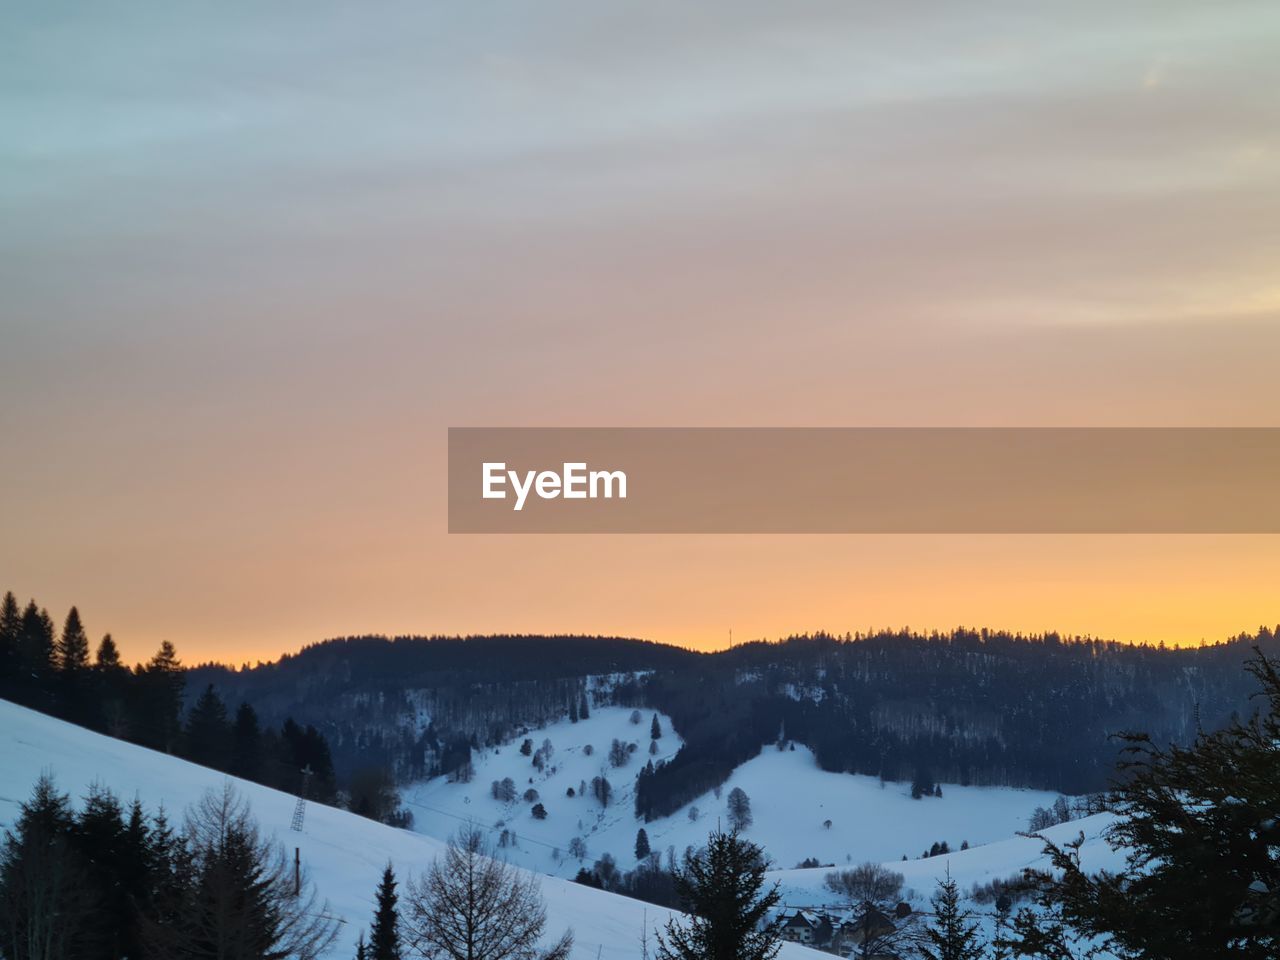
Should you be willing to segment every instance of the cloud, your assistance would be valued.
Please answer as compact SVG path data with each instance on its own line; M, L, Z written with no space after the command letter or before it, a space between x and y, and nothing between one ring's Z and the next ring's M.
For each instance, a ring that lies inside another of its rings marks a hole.
M61 575L58 559L73 552L139 570L202 568L229 584L249 542L298 597L319 581L333 594L337 546L360 542L360 564L408 580L448 578L456 592L420 595L447 607L488 548L446 541L434 527L443 450L429 438L457 422L756 423L1255 422L1273 408L1275 222L1279 219L1280 9L1274 2L999 3L657 2L621 7L585 0L479 4L79 4L5 8L0 27L0 287L5 293L0 374L0 425L28 446L7 475L9 497L31 507L0 545L0 566L87 584L93 560ZM283 561L299 541L322 543L295 572ZM705 556L673 565L672 578L706 569ZM382 599L416 610L406 591Z

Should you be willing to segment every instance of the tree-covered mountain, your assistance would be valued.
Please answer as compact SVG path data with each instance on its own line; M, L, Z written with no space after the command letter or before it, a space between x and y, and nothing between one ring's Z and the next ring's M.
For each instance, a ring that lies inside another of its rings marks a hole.
M460 771L473 749L508 739L516 733L567 715L588 701L587 677L598 677L590 698L608 699L609 678L627 678L653 670L677 672L700 656L673 646L638 640L597 636L527 636L465 637L346 637L314 644L272 663L238 671L218 665L205 665L190 671L192 688L201 689L211 683L227 703L250 702L268 723L291 716L320 727L331 745L335 765L344 777L362 769L389 768L400 781Z
M671 716L687 744L669 763L642 773L637 784L637 813L661 817L719 782L767 744L790 739L812 747L824 768L908 780L1010 785L1083 792L1104 787L1116 757L1115 733L1140 727L1162 741L1188 742L1199 728L1214 729L1250 710L1251 680L1241 667L1255 644L1272 653L1280 646L1273 631L1263 627L1257 634L1203 647L1178 649L1075 638L960 629L944 633L883 632L857 636L795 636L776 643L752 643L716 653L699 653L645 641L598 637L359 637L320 642L280 661L240 671L206 665L192 672L192 689L211 683L227 702L250 701L269 723L290 715L323 731L341 774L367 766L390 767L401 781L440 774L464 775L472 751L601 702L653 707Z
M150 662L131 668L121 663L110 636L103 638L94 657L77 609L70 610L60 634L49 614L30 602L24 610L10 593L0 608L0 695L108 733L287 789L301 789L302 770L310 769L312 797L335 797L342 788L374 810L394 807L388 777L403 782L439 775L468 777L474 752L559 719L575 720L600 703L653 708L671 717L685 744L673 758L640 771L634 790L636 812L647 819L664 816L724 781L734 769L770 744L804 743L824 769L912 782L923 792L939 781L1087 792L1105 787L1118 755L1115 734L1142 728L1159 743L1184 743L1252 711L1253 681L1243 667L1255 645L1271 656L1280 653L1280 639L1268 628L1213 645L1185 649L984 630L797 636L707 654L640 640L598 636L350 637L320 642L274 662L238 670L213 664L185 670L167 642Z
M768 742L789 739L809 745L824 769L878 775L887 780L1026 786L1080 794L1106 786L1119 749L1113 734L1143 728L1159 741L1188 743L1199 728L1217 729L1235 715L1250 711L1255 685L1243 667L1255 644L1270 652L1280 647L1274 632L1262 627L1257 634L1210 646L1176 649L1046 635L1029 636L963 629L926 635L903 632L844 637L796 636L775 644L753 643L703 659L683 671L654 674L618 693L635 697L668 713L686 738L686 749L668 765L642 776L637 788L637 811L648 817L664 815L718 782Z

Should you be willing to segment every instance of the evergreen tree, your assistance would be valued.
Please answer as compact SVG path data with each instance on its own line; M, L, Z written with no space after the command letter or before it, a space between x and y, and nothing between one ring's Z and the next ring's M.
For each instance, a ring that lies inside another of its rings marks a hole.
M21 614L15 597L12 592L6 592L0 605L0 695L14 696L14 682L19 660L19 644L21 633Z
M124 669L117 646L109 633L104 635L98 647L95 658L95 668L101 671L111 671Z
M287 718L281 730L285 778L280 788L297 794L302 788L303 770L310 768L309 797L322 803L333 803L337 793L335 772L327 741L313 725L301 727L291 718Z
M34 696L33 702L38 706L48 706L49 680L54 671L55 640L53 623L47 612L37 608L32 600L23 611L18 638L19 683L21 687L31 691Z
M236 712L232 729L231 763L230 772L236 776L250 780L258 781L263 775L263 742L257 714L249 703L242 702Z
M363 931L362 930L358 937L355 960L368 960L368 955Z
M999 896L995 903L995 922L991 945L990 960L1010 960L1011 956L1007 937L1009 925L1009 916L1012 905L1012 898L1006 893Z
M96 893L97 905L86 928L90 949L85 956L112 960L125 956L126 934L133 925L130 878L121 873L129 858L123 809L118 799L108 790L96 784L90 787L72 833L72 843L83 865L86 884Z
M66 618L63 630L56 649L56 659L59 670L65 675L81 675L89 669L89 641L76 607L72 606Z
M128 668L122 664L118 650L110 634L105 634L98 647L93 668L94 683L98 707L96 719L100 722L100 729L112 736L125 738L130 730L127 717L129 689L131 674Z
M589 718L590 713L587 695L584 693L581 698L578 711L580 719L585 720Z
M1050 939L1094 939L1115 957L1173 960L1223 956L1256 960L1280 955L1280 805L1280 665L1259 652L1247 667L1261 684L1266 711L1245 721L1237 719L1216 733L1201 733L1190 747L1159 747L1145 734L1126 735L1127 753L1112 799L1118 818L1107 841L1126 857L1123 871L1088 874L1080 866L1079 851L1083 838L1060 847L1046 840L1046 849L1059 876L1035 872L1053 927L1024 910L1016 917L1010 946L1019 957Z
M2 601L0 601L0 638L6 643L16 646L21 626L21 612L15 596L11 591L6 591Z
M1033 896L1034 907L1022 907L1007 925L1002 924L993 945L993 957L1031 958L1029 960L1093 960L1099 954L1090 937L1080 934L1065 917L1061 903L1048 888L1041 887Z
M408 827L412 822L412 813L401 806L400 796L390 771L384 767L367 767L356 771L348 781L347 809L364 817L393 826ZM531 789L530 793L537 793Z
M927 960L983 960L985 948L978 935L978 924L968 922L971 914L959 908L959 892L956 882L952 879L948 868L945 878L938 881L938 890L932 899L934 920L924 931L923 943L919 947L920 955Z
M271 900L278 877L271 872L270 862L260 855L256 834L234 823L219 838L197 848L199 870L196 880L195 908L189 940L197 957L206 951L211 956L222 956L221 945L226 942L238 942L248 957L266 957L276 943Z
M392 866L389 862L384 871L376 893L376 907L374 921L370 936L368 955L369 960L401 960L401 950L397 904L398 898L396 891L397 884Z
M175 647L170 641L164 640L147 665L148 669L164 672L175 672L182 669L182 665L177 656Z
M133 729L135 738L142 744L166 752L172 752L178 744L183 693L185 685L185 674L172 643L166 640L148 663L141 669L138 679L138 695L132 700L136 713Z
M651 851L650 842L646 831L643 827L638 830L635 842L634 852L637 860L644 860L650 855Z
M97 909L96 892L86 881L83 863L73 844L75 821L66 795L58 793L51 778L43 775L35 786L31 799L23 803L15 826L6 832L0 855L0 955L9 960L49 960L84 956L91 950L90 921Z
M652 740L657 740L661 738L662 734L662 728L657 714L655 713L652 718L650 734Z
M57 713L74 723L96 729L102 729L100 705L95 696L89 665L89 642L77 609L73 606L66 617L62 633L56 644L55 657L58 673L55 691L57 702L54 707Z
M229 764L229 746L230 734L225 706L212 685L208 685L190 712L185 730L185 756L193 762L216 769L225 770Z
M136 798L131 804L122 835L121 853L116 864L116 870L122 888L128 892L128 910L119 930L120 956L130 958L144 956L143 933L144 919L153 907L155 900L157 879L154 868L155 863L153 833L140 800Z
M175 944L181 941L193 909L195 858L186 837L171 827L165 812L162 807L151 821L145 859L148 882L139 897L140 937L145 947L142 956L159 958L169 956Z
M681 921L670 919L664 932L658 935L656 957L660 960L771 960L780 950L779 919L767 919L780 899L776 884L767 890L763 887L768 864L760 847L739 837L736 831L729 833L718 831L711 834L705 849L686 857L682 868L675 876L676 891L688 916Z

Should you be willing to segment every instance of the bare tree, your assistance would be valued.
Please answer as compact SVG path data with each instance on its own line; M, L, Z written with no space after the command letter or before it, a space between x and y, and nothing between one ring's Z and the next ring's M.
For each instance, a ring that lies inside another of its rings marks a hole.
M491 856L478 830L464 827L422 877L410 883L407 900L406 939L416 953L428 960L567 960L573 941L570 930L548 949L540 946L546 922L545 909L536 877Z
M730 793L728 799L728 818L733 829L741 831L750 827L753 821L749 796L739 787L735 787Z
M849 904L856 912L852 927L851 942L857 949L856 956L867 958L900 954L914 943L919 916L911 911L909 906L899 900L904 880L903 875L874 863L868 862L849 869L833 871L824 876L824 886Z
M210 790L187 812L184 834L192 856L192 872L178 924L150 931L152 944L158 955L217 958L243 956L313 960L325 954L337 936L337 923L300 868L289 861L281 844L262 837L245 801L228 780L221 791Z
M629 752L625 743L617 739L613 739L609 753L609 762L614 767L621 767L626 765L629 759Z
M592 779L592 791L594 796L600 803L602 807L608 807L612 794L612 787L608 779L602 776L599 776Z
M875 863L867 862L853 868L833 871L825 875L823 883L825 888L853 906L869 903L877 904L896 900L900 894L904 881L904 876Z

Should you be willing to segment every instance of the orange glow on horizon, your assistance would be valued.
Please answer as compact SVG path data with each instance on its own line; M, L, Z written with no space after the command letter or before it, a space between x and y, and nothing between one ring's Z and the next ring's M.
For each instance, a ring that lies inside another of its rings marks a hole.
M328 573L337 579L329 586L322 567L293 565L288 579L260 580L252 569L233 581L213 568L206 571L214 596L239 598L239 603L199 605L203 620L192 621L190 596L123 597L90 588L75 596L34 594L59 622L72 601L78 605L93 638L110 630L129 662L145 660L163 638L174 641L185 664L212 660L235 665L269 660L330 637L363 634L406 634L567 633L626 636L707 650L726 647L730 628L736 643L806 633L868 633L879 629L948 630L958 626L1093 637L1122 642L1181 645L1217 642L1279 622L1274 538L1263 536L988 536L746 537L455 537L449 564L433 564L421 552L393 569L361 565L354 556Z

